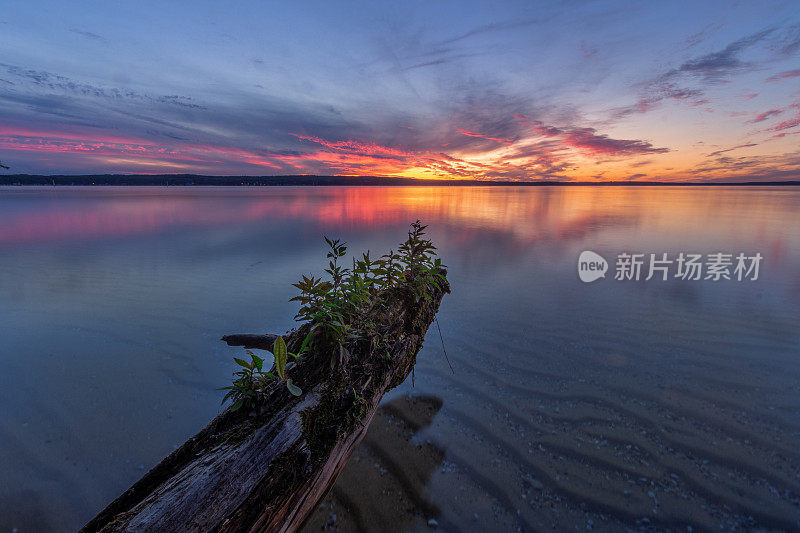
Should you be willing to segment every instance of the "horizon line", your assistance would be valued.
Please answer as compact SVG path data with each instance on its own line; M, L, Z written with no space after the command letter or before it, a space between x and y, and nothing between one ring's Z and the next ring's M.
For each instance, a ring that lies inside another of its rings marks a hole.
M671 181L650 180L646 181L613 180L603 181L570 181L548 180L523 181L503 180L480 180L456 178L418 178L398 176L311 175L301 174L250 176L237 175L169 174L6 174L0 176L0 186L197 186L385 186L557 186L800 186L800 180L740 181L693 181L689 180ZM112 180L125 182L115 184ZM197 181L208 183L193 183Z

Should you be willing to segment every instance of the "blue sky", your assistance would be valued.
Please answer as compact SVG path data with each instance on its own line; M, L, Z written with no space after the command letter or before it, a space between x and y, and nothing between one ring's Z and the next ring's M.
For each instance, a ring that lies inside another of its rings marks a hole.
M800 179L800 2L483 2L335 3L197 2L5 2L0 15L0 158L13 172L48 173L357 174L493 179L594 180L621 179Z

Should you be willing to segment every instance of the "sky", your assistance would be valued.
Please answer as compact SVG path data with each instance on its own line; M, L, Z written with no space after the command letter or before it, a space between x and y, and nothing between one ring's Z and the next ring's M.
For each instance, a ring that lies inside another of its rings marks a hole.
M4 0L0 16L0 161L14 173L55 174L124 173L144 174L183 173L222 175L369 175L492 180L599 181L617 180L770 181L800 179L800 1L773 2L532 2L306 2L104 1L58 2Z

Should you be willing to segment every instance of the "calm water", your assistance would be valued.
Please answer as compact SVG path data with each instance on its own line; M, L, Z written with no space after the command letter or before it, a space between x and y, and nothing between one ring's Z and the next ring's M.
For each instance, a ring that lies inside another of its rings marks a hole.
M434 330L419 357L414 388L409 380L390 395L371 435L310 527L318 529L325 519L345 529L424 529L433 517L444 530L639 527L800 527L800 191L796 188L574 188L191 188L0 189L0 531L69 531L78 527L219 412L220 388L229 379L236 350L217 340L225 333L282 332L293 327L292 283L302 272L319 272L324 258L323 234L348 240L352 250L387 251L403 238L408 221L423 219L449 267L453 293L445 298L438 316L455 373L451 374ZM760 252L764 257L759 281L615 281L612 275L589 285L578 281L576 259L587 248L613 260L619 252Z

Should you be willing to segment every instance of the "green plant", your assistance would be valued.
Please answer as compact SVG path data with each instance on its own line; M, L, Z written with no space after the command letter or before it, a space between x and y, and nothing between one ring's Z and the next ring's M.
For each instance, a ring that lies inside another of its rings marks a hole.
M263 359L257 356L250 351L246 350L251 360L247 361L238 357L233 359L241 368L233 374L234 378L232 385L218 389L228 390L221 403L225 403L228 399L234 400L231 409L235 411L243 407L253 409L264 394L267 385L271 380L279 379L284 382L289 392L295 396L301 396L302 390L286 375L295 363L288 361L288 355L298 360L300 356L287 351L286 344L282 337L278 336L275 341L273 347L276 374L263 371Z
M353 258L349 269L341 265L347 251L347 242L326 238L328 266L324 270L327 278L303 275L294 285L301 293L289 300L301 303L295 320L309 322L311 326L297 354L288 353L283 339L278 337L273 348L276 375L262 372L263 361L250 352L251 362L235 359L242 369L235 373L233 385L225 388L229 390L223 401L233 397L235 409L245 405L254 405L263 394L266 383L279 378L293 395L303 393L286 374L296 362L287 360L290 355L295 360L311 349L319 333L338 348L338 361L345 364L349 359L348 344L366 337L366 332L375 337L375 348L388 358L392 358L384 333L374 331L375 327L367 317L367 311L377 303L387 290L402 286L410 286L417 301L422 297L430 298L427 283L440 288L439 282L446 281L443 271L446 267L436 255L436 247L425 236L426 226L415 220L411 225L407 238L399 247L396 254L393 250L374 260L368 250L359 259ZM356 398L357 403L364 398Z
M417 302L424 293L425 283L431 283L439 289L438 281L446 280L440 269L446 268L441 262L441 258L435 257L436 249L431 240L424 238L426 226L421 224L418 220L411 224L411 228L408 233L408 238L399 248L400 255L399 261L406 268L402 275L403 281L412 284Z
M221 402L223 403L232 397L233 403L231 408L234 412L242 407L250 408L254 407L263 388L265 378L272 375L262 371L264 360L248 350L246 352L251 358L250 363L240 358L234 358L234 360L241 368L233 374L234 378L232 385L219 389L228 391Z
M397 254L393 250L377 259L372 259L368 250L360 259L352 259L352 268L343 268L339 262L346 254L348 244L337 239L323 238L330 249L327 253L329 263L325 271L329 280L304 275L294 286L300 290L300 294L289 301L299 301L301 306L294 319L311 322L313 329L320 328L342 346L348 338L358 338L358 331L352 331L355 323L374 302L376 296L386 289L410 282L418 301L424 293L425 283L432 283L438 288L438 281L445 279L442 271L445 267L436 255L436 248L430 240L424 237L426 227L417 221L412 224L406 241L400 245Z
M273 351L275 362L276 371L280 379L285 383L288 390L295 396L299 396L302 394L302 390L297 386L292 383L292 379L288 377L286 373L295 363L293 362L287 362L288 355L291 355L295 358L299 357L294 354L290 354L287 350L286 344L282 337L278 336L275 341L273 347Z

